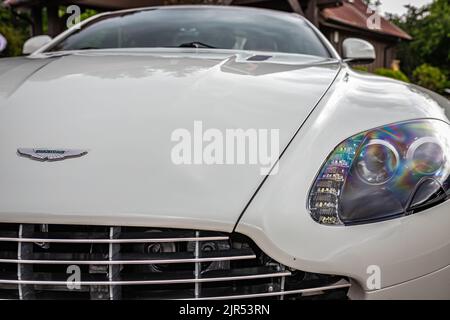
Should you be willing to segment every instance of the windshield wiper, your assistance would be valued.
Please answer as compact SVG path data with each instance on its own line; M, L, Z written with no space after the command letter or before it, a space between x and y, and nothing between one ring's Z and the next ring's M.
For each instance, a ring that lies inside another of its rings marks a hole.
M192 48L211 48L215 49L216 47L200 42L194 41L196 42L190 42L181 44L179 47Z

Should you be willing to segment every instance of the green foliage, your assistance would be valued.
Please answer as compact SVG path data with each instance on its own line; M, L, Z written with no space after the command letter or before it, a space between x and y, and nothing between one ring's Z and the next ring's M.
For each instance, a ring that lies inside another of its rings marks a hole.
M91 9L85 9L81 11L80 20L81 21L83 21L99 13L98 12L98 11ZM67 19L69 15L67 12L67 6L60 6L59 9L59 18Z
M10 10L0 7L0 32L6 39L8 43L5 51L0 53L0 57L5 56L16 56L21 55L22 51L22 46L24 42L29 36L29 31L27 23L23 21L18 19L14 16Z
M367 66L352 66L352 69L358 71L365 72L369 72L369 71Z
M379 68L380 69L376 69L374 73L378 75L391 78L405 82L409 83L410 81L410 79L401 71L396 71L391 69Z
M80 17L80 20L83 21L99 13L95 10L91 9L87 9L83 11Z
M25 39L24 39L23 35L12 26L8 25L0 25L0 34L2 34L6 39L8 43L6 49L1 54L0 52L0 56L16 56L21 55L22 49L22 44L23 44Z
M435 65L449 76L450 64L450 52L449 48L450 36L450 2L447 0L435 0L429 5L418 8L411 5L407 6L407 12L404 16L389 15L390 20L407 32L414 38L409 42L404 42L400 44L397 55L402 64L402 68L408 76L412 76L415 69L419 66L426 63Z
M20 19L17 15L13 14L11 10L0 6L0 33L7 39L8 43L6 50L0 53L0 57L17 56L22 54L23 43L31 36L30 22L25 20L31 18L25 15L24 19ZM82 12L80 19L82 21L98 13L97 10L87 9ZM43 29L44 35L47 31L47 13L45 9L43 11ZM66 16L66 7L62 6L59 11L59 16L63 18ZM21 13L22 17L25 14Z
M439 92L443 93L446 87L447 83L447 78L445 74L438 68L431 66L427 64L423 64L415 69L413 73L413 76L416 84L420 85L433 91Z

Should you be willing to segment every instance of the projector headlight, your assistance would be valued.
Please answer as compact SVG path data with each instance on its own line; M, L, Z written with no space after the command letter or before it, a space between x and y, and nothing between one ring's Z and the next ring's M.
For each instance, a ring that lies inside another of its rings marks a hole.
M353 136L342 143L333 151L322 168L310 192L309 199L309 208L312 218L320 223L330 225L344 225L374 222L407 215L427 209L450 198L450 127L447 123L437 120L416 120L382 127Z

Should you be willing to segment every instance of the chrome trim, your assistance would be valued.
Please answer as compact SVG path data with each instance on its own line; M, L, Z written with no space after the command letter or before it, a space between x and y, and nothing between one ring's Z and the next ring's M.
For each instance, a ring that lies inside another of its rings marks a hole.
M342 280L333 285L314 288L303 289L287 291L269 292L252 294L240 295L219 296L215 297L203 297L196 299L174 299L177 300L223 300L244 299L250 299L266 297L282 296L298 294L309 293L319 293L323 291L327 291L345 288L349 288L351 285L350 283L344 280Z
M18 280L21 280L22 278L22 268L20 263L18 263L17 266L17 276ZM19 261L21 260L22 250L22 243L19 243L17 247L18 247L17 256ZM23 290L22 285L19 284L18 289L19 295L19 299L22 300L24 295L23 294ZM20 239L22 237L23 229L23 225L21 224L20 223L19 228L18 235Z
M111 263L108 267L108 278L109 282L113 282L119 277L121 265L111 265ZM108 261L112 261L115 256L120 253L120 244L110 243L108 245ZM109 288L109 299L112 300L118 299L121 297L121 293L120 288L117 288L114 284L110 284L108 290ZM109 239L115 239L120 232L122 227L110 227L109 232Z
M29 260L7 259L0 259L0 263L35 264L50 264L89 265L125 265L129 264L133 265L148 264L165 264L188 263L200 263L207 262L226 261L245 260L252 259L256 259L256 255L244 255L242 256L216 257L208 258L197 258L181 259L149 260L111 260L113 261L105 260L92 261L88 260Z
M262 274L256 275L236 276L228 277L206 278L175 279L170 280L160 280L114 281L90 281L70 282L71 284L85 286L96 285L100 286L103 285L107 286L118 285L141 285L164 284L198 283L215 282L221 282L245 280L272 278L291 276L291 272L278 272L274 273ZM8 280L0 279L0 284L39 285L67 285L68 281L54 281L32 280Z
M32 238L13 238L1 237L0 242L18 242L43 243L41 242L50 243L78 243L107 244L114 243L118 244L123 243L155 243L178 242L193 242L200 241L198 242L209 241L224 241L229 240L229 237L224 236L222 237L217 236L215 237L202 237L198 238L194 237L178 238L158 238L136 239L54 239Z
M283 276L281 279L280 287L280 291L283 292L285 291L285 283L286 285L285 281L287 279ZM284 300L284 295L282 295L281 297L280 295L280 300ZM282 266L282 270L284 271L285 270L285 266Z
M197 262L195 264L194 276L195 274L195 282L194 295L196 299L200 296L201 292L201 286L199 281L198 281L201 275L201 263ZM195 259L199 259L201 250L200 247L200 243L197 239L197 241L195 241ZM199 236L199 232L197 230L196 232L196 238L200 237Z

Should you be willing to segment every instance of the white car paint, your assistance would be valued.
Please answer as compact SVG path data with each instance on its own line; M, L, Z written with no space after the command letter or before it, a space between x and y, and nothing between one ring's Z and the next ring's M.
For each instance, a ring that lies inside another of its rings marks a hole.
M178 128L192 128L194 121L202 119L204 126L224 130L228 128L271 128L280 130L280 145L284 147L333 81L340 67L337 61L304 56L280 55L265 63L247 62L252 53L208 52L189 50L181 51L155 53L103 52L78 53L55 58L25 59L25 64L2 73L2 86L7 89L1 93L0 128L2 154L0 158L0 187L2 220L28 222L43 219L50 223L65 219L72 222L88 223L97 217L105 223L123 223L122 219L137 225L157 224L174 226L199 227L231 231L246 203L263 179L258 166L205 166L175 165L170 158L172 148L171 133ZM49 163L31 162L25 158L17 158L17 147L41 147L87 149L91 151L82 160ZM309 79L301 86L294 80L299 77ZM29 73L20 78L13 77L24 69Z
M0 222L118 225L191 228L229 232L234 230L250 237L271 257L289 266L306 271L346 275L354 281L349 297L360 299L385 298L450 298L450 279L448 269L450 262L450 202L412 216L374 224L348 227L327 227L313 222L306 207L308 192L319 169L330 152L343 140L359 132L395 122L416 119L438 119L449 122L450 108L447 100L418 87L387 79L356 73L338 59L325 59L300 55L276 54L268 62L247 62L247 58L260 53L225 50L187 49L103 50L44 54L44 48L28 58L0 59ZM281 145L285 147L294 138L281 159L279 173L263 181L258 167L246 166L177 167L170 162L170 134L174 129L188 127L197 119L214 128L280 128ZM80 161L41 163L17 157L16 148L38 146L89 149L89 154ZM379 264L382 271L382 289L372 292L365 287L367 265Z
M355 298L365 296L362 292L366 290L367 268L372 265L378 265L382 272L382 288L387 288L443 270L450 265L450 206L448 202L416 215L368 225L337 227L319 225L310 218L307 208L307 198L312 184L323 162L309 159L324 159L342 141L356 133L391 123L422 118L440 119L448 122L444 109L425 92L404 83L368 75L363 75L344 69L336 81L305 124L281 160L279 174L269 178L258 193L235 230L249 235L267 252L275 252L277 260L298 269L331 273L345 274L356 280L361 290L354 286L352 293ZM442 297L442 288L431 285L427 287L422 284L413 295L418 298ZM447 298L450 297L450 279L447 272L442 272L440 279L447 291Z

